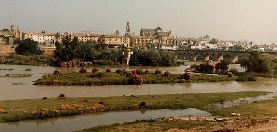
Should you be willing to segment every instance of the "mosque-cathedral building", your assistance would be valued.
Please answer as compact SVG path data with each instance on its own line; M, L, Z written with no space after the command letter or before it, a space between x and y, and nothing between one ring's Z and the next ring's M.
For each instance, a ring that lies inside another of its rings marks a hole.
M105 44L113 46L135 47L140 48L146 48L150 46L155 46L155 47L163 45L164 46L172 46L176 44L176 39L175 37L171 35L171 31L165 31L160 27L158 26L157 28L153 29L148 29L142 28L140 31L140 35L136 36L131 33L131 29L128 21L127 23L125 33L124 35L120 35L118 31L117 31L113 34L93 34L89 32L90 33L68 33L66 32L62 34L56 33L44 33L46 32L38 33L32 33L30 32L22 33L22 31L13 26L12 25L10 30L4 29L5 30L0 30L0 38L2 35L2 40L4 35L6 36L6 39L9 39L9 37L20 40L29 38L40 43L41 44L45 46L53 47L55 42L57 41L61 41L65 36L68 36L73 39L73 37L77 37L80 42L96 42L100 39L103 39ZM7 44L11 44L15 41L9 40L5 40L0 42Z

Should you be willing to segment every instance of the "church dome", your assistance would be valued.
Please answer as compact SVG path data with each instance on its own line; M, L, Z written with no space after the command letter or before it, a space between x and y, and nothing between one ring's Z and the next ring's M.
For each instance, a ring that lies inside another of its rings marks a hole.
M157 32L163 32L163 29L162 28L158 26L155 30Z

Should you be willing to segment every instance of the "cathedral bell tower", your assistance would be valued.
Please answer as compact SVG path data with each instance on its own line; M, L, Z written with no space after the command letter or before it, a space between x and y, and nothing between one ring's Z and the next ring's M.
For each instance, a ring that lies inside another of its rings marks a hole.
M125 36L128 36L129 38L130 34L130 27L129 22L127 22L125 34Z

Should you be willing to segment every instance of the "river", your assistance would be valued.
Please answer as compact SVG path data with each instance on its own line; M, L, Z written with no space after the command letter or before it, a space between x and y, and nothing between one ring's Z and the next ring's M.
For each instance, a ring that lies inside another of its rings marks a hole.
M190 109L176 110L163 109L159 110L142 111L114 112L109 112L101 114L90 114L74 116L57 118L52 119L40 120L25 121L5 123L0 123L0 132L27 132L31 130L33 132L66 132L80 130L84 129L98 126L103 125L109 125L117 123L133 122L137 120L148 120L160 118L165 117L188 116L212 116L210 113L193 108L188 108Z
M251 91L262 91L277 92L277 79L269 78L260 78L255 82L240 82L232 81L228 82L204 83L195 83L173 84L145 84L137 86L138 85L127 85L123 86L117 85L95 86L41 86L33 85L33 81L37 80L39 78L43 75L48 73L52 73L56 67L29 66L21 65L0 65L0 84L0 100L32 99L36 98L49 97L56 97L62 93L69 97L103 97L129 95L165 94L198 93L213 93L228 92ZM180 66L176 67L140 67L138 68L147 69L153 72L155 69L159 69L163 71L168 71L172 73L183 73L188 66ZM15 77L5 77L6 74L31 74L31 76L29 77L13 78ZM78 71L78 69L67 69L63 71L71 71L73 70ZM239 68L239 65L231 65L231 67ZM111 68L112 72L119 68ZM139 67L137 67L126 68L128 69L135 69ZM105 70L105 68L98 68L101 70ZM91 72L91 69L87 70Z

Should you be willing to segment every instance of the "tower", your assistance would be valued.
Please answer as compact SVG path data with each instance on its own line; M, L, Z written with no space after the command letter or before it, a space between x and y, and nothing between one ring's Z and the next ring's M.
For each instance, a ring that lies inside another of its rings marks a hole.
M127 22L125 34L125 36L130 36L130 27L129 22Z

